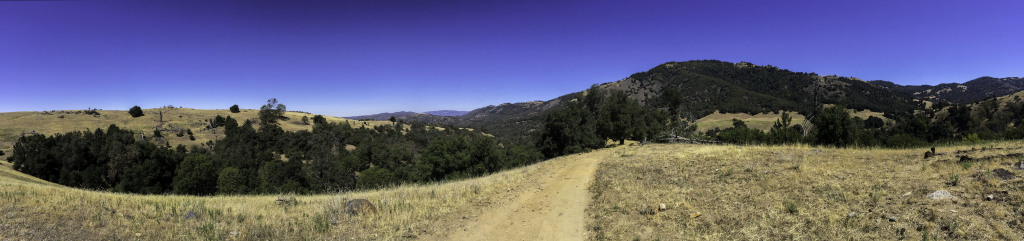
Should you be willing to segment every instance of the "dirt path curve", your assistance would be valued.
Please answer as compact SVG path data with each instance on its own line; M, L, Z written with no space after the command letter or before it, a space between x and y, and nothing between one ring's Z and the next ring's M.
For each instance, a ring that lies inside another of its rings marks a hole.
M518 197L504 205L491 208L472 220L468 220L467 224L449 237L450 240L582 240L586 239L585 224L585 210L592 197L588 190L600 161L607 152L603 151L596 151L553 161L561 162L528 178L534 178L520 189Z

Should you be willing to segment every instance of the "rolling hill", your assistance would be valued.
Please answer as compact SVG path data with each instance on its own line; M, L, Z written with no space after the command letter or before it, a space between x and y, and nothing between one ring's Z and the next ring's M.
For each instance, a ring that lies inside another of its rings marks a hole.
M201 145L209 141L224 137L224 127L208 128L209 122L218 115L231 116L242 122L249 119L258 124L258 110L243 109L238 113L231 113L228 109L210 110L186 108L164 107L143 110L146 115L136 118L131 117L126 111L110 110L65 110L13 112L0 113L0 151L9 152L17 139L24 134L38 133L49 136L54 134L75 131L92 131L98 128L105 129L113 123L121 128L151 136L154 130L160 129L166 142L174 147L179 144L190 145ZM311 130L313 125L301 122L302 117L313 118L313 114L294 112L284 112L287 119L280 122L281 128L286 131ZM324 116L329 122L347 121L353 126L391 124L385 121L357 121L336 117ZM192 131L195 140L191 140L187 134L178 137L177 133L186 133L188 129Z
M967 104L993 97L1003 96L1024 90L1024 78L1016 77L997 78L985 76L961 84L957 83L945 83L934 86L928 85L899 85L891 82L880 80L868 81L877 86L885 88L894 92L910 94L919 99L933 101L943 101L958 104Z
M617 81L595 85L599 88L625 91L632 98L648 105L660 108L687 120L696 121L716 112L727 113L744 113L750 115L782 111L790 111L809 116L818 106L825 104L839 104L858 111L880 113L887 115L910 112L922 107L922 103L909 94L891 91L883 87L854 78L833 76L822 76L812 73L795 72L771 66L760 66L745 62L735 63L713 60L698 60L682 62L669 62ZM577 92L546 101L534 101L493 105L477 109L455 119L453 125L474 128L510 141L527 141L542 125L543 115L548 110L559 107L575 98Z

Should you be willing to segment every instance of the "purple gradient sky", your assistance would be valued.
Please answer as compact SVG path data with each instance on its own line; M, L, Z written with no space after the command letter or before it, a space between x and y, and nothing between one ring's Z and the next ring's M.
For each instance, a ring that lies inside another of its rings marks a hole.
M124 110L136 104L148 108L170 105L220 110L234 104L253 109L274 96L291 109L340 116L407 110L422 111L445 109L469 110L492 104L549 99L596 84L618 80L668 61L703 59L750 62L805 72L887 80L902 84L931 84L966 81L982 76L1007 77L1024 75L1024 1L817 1L608 1L335 1L329 2L271 1L28 1L0 2L0 112L95 108Z

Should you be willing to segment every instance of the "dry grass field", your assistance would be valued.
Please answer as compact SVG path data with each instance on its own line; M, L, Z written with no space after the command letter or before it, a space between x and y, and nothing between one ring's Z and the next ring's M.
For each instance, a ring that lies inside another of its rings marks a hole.
M1010 166L1022 160L1024 143L1014 141L973 145L938 147L938 157L923 158L926 149L837 149L800 146L751 146L649 145L617 149L617 157L604 160L598 170L591 191L596 195L588 208L590 231L594 240L958 240L1020 240L1024 235L1024 182L1017 176L1022 172ZM940 190L948 190L957 200L932 200L925 196ZM649 207L657 208L663 202L667 209L650 211ZM958 155L966 155L973 159L961 161Z
M406 185L378 190L317 195L199 196L123 194L63 187L12 170L9 163L0 161L0 240L317 240L334 239L357 240L470 240L477 237L518 240L533 238L586 237L595 240L866 240L884 239L941 240L1018 240L1024 237L1024 183L1021 171L1010 166L1022 160L1024 142L1012 141L938 147L938 156L924 159L925 149L841 149L804 146L756 146L657 144L618 147L556 158L533 165L473 179L425 185ZM342 210L345 200L365 198L378 208L375 215L349 215ZM931 200L925 195L944 189L958 198L954 200ZM582 230L551 230L581 222ZM549 235L553 232L572 232L579 235ZM129 119L128 128L151 128L141 124L133 127ZM305 128L297 124L284 129Z
M749 128L764 130L769 130L776 120L781 117L781 113L761 113L754 115L743 113L721 113L717 111L709 115L701 118L695 122L698 127L697 130L703 132L717 128L722 129L733 127L732 119L738 119L743 121ZM866 119L871 116L875 116L887 120L882 113L869 111L870 110L858 111L850 110L851 116ZM805 123L806 117L800 114L794 112L790 112L793 124L800 124L808 127L808 123Z
M163 136L173 147L179 144L190 145L197 145L224 137L223 128L207 129L208 121L218 115L231 117L237 119L240 125L246 120L252 120L258 124L258 110L243 109L238 113L231 113L228 109L211 110L184 108L165 108L144 109L144 116L136 118L131 117L126 111L119 111L97 110L101 114L97 116L86 114L81 110L63 110L39 112L14 112L0 113L0 151L9 152L18 138L24 133L29 134L34 132L49 136L58 133L64 133L74 131L92 131L98 128L105 130L110 124L115 124L122 128L152 136L153 131L161 124L159 112L163 112ZM287 131L309 130L313 126L303 124L300 119L305 116L311 119L314 115L296 112L286 112L285 116L289 119L280 121L281 128ZM373 126L391 123L386 121L356 121L336 117L324 116L329 122L336 122L347 121L355 128L363 125ZM187 134L179 138L176 134L187 129L192 130L196 140L190 140ZM0 159L6 159L0 155Z
M505 205L520 193L512 190L524 190L534 185L531 177L550 174L547 170L559 169L574 157L555 159L529 166L473 179L426 185L408 185L372 191L300 196L283 195L243 196L215 196L205 197L174 195L134 195L75 189L59 186L12 170L9 163L0 164L0 231L0 240L255 240L376 240L445 239L449 231L465 225L465 217L475 217L490 207ZM343 211L345 199L367 198L377 209L377 215L349 215ZM280 204L277 199L296 199L296 204Z

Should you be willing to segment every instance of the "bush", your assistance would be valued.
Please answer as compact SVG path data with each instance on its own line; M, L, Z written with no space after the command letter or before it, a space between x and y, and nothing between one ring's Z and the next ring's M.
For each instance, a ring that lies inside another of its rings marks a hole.
M813 119L815 137L818 144L825 145L832 145L842 147L853 144L857 133L854 121L844 107L837 105L821 109Z
M231 113L239 113L240 111L239 107L236 103L236 105L231 106L229 109Z
M217 193L222 194L235 194L246 193L249 191L246 185L246 177L237 168L231 167L227 167L222 170L218 176L216 185L217 189Z
M130 109L128 112L133 118L144 116L144 114L141 108L142 107L140 107L136 105L131 108Z
M385 168L377 167L372 167L360 173L360 177L357 181L357 187L361 189L373 189L383 187L388 185L394 183L394 177L393 173L389 170Z
M176 175L174 179L173 188L175 193L184 194L203 195L213 194L218 187L208 184L217 182L217 171L216 166L212 159L207 155L203 154L193 154L185 157L176 170Z

